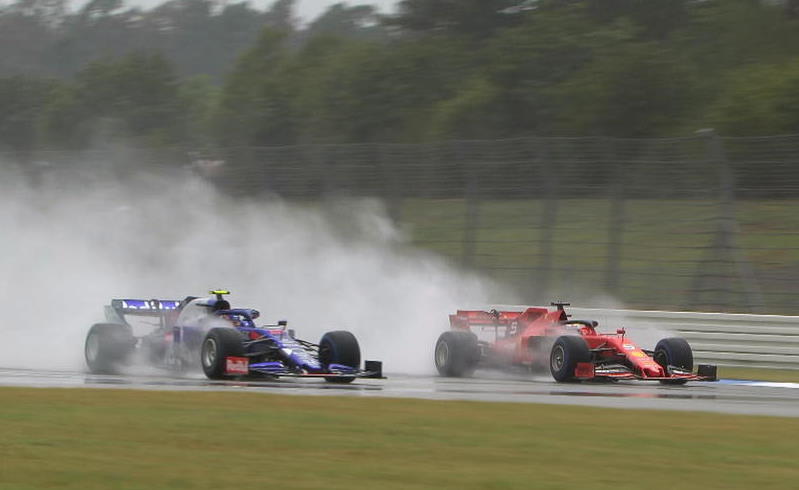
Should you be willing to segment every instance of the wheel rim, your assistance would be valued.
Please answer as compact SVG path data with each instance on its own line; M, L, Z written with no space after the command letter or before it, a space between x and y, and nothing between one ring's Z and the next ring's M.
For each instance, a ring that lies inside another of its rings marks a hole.
M551 357L551 367L553 371L557 372L561 370L564 364L565 358L565 353L564 348L560 345L556 345L553 349Z
M318 358L321 365L326 366L331 363L331 350L329 344L326 342L322 342L319 347L318 354Z
M448 350L449 352L448 346L446 342L440 342L436 349L435 355L435 359L437 367L442 367L447 364L448 356Z
M214 366L216 362L217 358L217 345L215 339L211 338L207 338L204 343L202 354L202 359L203 365L210 368Z
M665 368L668 366L668 357L665 351L663 350L659 350L655 352L653 357L656 363Z
M85 351L86 357L89 362L95 362L97 358L99 350L99 341L97 333L92 333L87 340Z

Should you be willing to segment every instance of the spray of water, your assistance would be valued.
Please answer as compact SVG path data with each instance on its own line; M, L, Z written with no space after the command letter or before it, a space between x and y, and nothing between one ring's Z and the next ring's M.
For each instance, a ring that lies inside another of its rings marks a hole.
M102 306L115 297L180 299L187 295L201 295L211 288L230 288L233 306L258 308L265 323L287 318L299 337L316 342L325 330L349 329L359 338L365 358L384 360L387 372L432 373L432 349L436 338L447 325L447 314L464 304L485 304L514 297L486 279L456 269L437 256L411 249L375 200L333 201L322 205L300 206L273 199L265 201L221 194L206 182L181 170L170 176L137 174L123 177L104 169L101 161L67 173L51 172L35 185L30 185L20 172L0 163L0 295L0 367L83 369L83 343L88 326L103 319Z

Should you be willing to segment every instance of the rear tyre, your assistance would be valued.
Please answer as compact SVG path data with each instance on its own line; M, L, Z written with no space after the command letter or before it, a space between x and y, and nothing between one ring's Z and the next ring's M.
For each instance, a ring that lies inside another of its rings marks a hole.
M685 339L676 337L672 338L666 338L659 341L655 348L653 357L655 361L666 370L670 366L674 366L689 371L693 371L693 356L691 347ZM684 384L688 381L684 379L679 379L675 380L660 380L661 384L672 385L679 385Z
M246 353L242 341L242 336L237 329L229 328L212 328L206 335L201 345L200 354L201 365L206 376L210 379L228 379L234 377L230 375L226 374L227 361L227 357L241 357Z
M480 349L476 335L469 331L450 330L442 333L435 346L434 359L437 370L441 376L452 377L465 377L473 374L481 358Z
M347 366L357 370L360 367L361 359L361 354L359 345L355 336L350 331L332 331L324 334L319 344L319 362L326 370L330 364L337 364ZM325 378L326 382L337 383L351 383L356 378L352 377L345 377L343 378Z
M128 362L135 348L136 342L130 326L121 324L94 324L87 334L84 353L87 365L91 373L98 374L117 374L122 366Z
M557 338L551 349L550 356L550 371L556 382L571 382L578 381L574 374L577 363L587 362L591 362L591 354L587 344L583 338L578 336L562 336Z

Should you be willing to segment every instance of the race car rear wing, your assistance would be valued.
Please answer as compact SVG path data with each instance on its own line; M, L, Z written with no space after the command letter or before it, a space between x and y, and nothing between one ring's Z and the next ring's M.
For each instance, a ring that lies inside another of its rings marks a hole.
M105 315L108 322L117 323L127 324L125 319L126 315L152 317L159 317L163 319L170 315L175 314L180 308L182 302L178 300L168 300L152 299L148 300L140 299L112 299L111 304L105 307Z
M472 327L478 327L509 326L515 322L530 322L546 316L552 316L551 321L556 322L565 318L565 314L561 310L555 311L551 311L546 308L531 307L521 311L498 311L494 309L489 311L473 310L459 310L453 315L449 315L451 329L468 329Z

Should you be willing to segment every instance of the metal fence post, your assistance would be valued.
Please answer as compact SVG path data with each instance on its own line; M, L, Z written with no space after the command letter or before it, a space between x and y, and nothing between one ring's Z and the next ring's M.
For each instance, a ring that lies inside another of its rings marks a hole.
M375 157L381 172L381 178L383 181L384 197L386 204L386 210L389 217L395 225L399 224L402 218L402 201L400 179L403 173L398 164L401 159L395 159L389 157L394 153L389 153L385 144L377 144L375 150Z
M611 169L610 203L608 225L608 243L606 277L606 288L608 292L617 293L620 287L621 267L625 226L625 178L624 167L617 157L616 141L612 139L605 139L603 147L606 163Z
M329 149L328 145L320 144L314 144L312 150L312 154L314 157L316 170L323 176L321 185L322 195L326 198L334 196L338 189L338 177L334 163L329 158Z
M465 158L465 153L463 148L464 142L455 141L455 153L456 159L464 168L466 174L464 230L463 234L462 257L462 262L465 267L470 267L474 266L477 236L479 225L479 211L480 199L478 183L478 163L470 158Z
M543 170L544 185L544 196L540 221L540 248L539 271L540 285L539 290L546 295L550 294L551 280L553 265L553 245L559 205L558 197L559 177L551 159L551 155L547 139L541 137L537 158Z
M717 168L719 180L719 213L712 245L708 250L707 257L698 264L693 290L688 301L689 306L693 308L702 304L697 295L709 290L718 292L728 297L721 298L719 306L723 306L735 292L734 287L728 277L716 277L717 287L706 287L708 277L712 274L707 269L709 264L717 264L734 267L737 278L741 284L749 311L756 312L763 308L763 297L752 269L739 247L736 240L739 230L735 208L735 181L733 171L725 153L721 139L713 129L703 129L696 133L706 138L706 160Z

